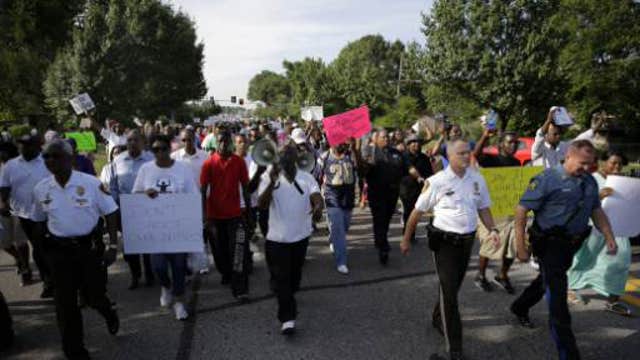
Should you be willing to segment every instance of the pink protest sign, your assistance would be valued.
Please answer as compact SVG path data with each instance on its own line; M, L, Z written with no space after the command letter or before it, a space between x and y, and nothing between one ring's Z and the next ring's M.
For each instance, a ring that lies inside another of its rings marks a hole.
M339 114L324 118L323 123L324 128L329 144L332 146L338 145L345 142L351 137L358 138L366 134L371 131L371 125L369 117L369 108L365 105L355 109Z

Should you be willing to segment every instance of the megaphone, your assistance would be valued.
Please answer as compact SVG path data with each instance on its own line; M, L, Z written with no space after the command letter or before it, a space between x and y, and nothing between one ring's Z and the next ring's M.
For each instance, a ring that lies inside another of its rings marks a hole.
M279 161L278 151L275 143L269 139L262 139L257 141L256 141L251 152L251 157L258 165L263 166L267 166Z
M298 158L297 165L298 169L304 171L311 173L314 169L316 165L316 159L313 153L307 151L300 154Z

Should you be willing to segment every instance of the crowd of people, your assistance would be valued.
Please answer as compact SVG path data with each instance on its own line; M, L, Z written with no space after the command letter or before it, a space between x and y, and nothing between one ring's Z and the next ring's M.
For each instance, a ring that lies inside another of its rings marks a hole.
M231 295L243 303L250 299L250 273L254 263L250 243L264 239L264 252L270 276L270 287L277 297L277 316L282 334L294 334L298 310L294 294L299 290L309 240L325 214L336 271L346 276L350 271L347 240L353 210L358 204L371 210L373 243L381 267L389 264L392 248L387 237L394 213L402 212L403 236L399 249L405 255L415 242L415 228L422 216L428 216L427 238L439 279L439 296L433 311L432 325L443 337L451 359L463 359L462 330L457 295L469 264L475 238L480 240L478 272L473 282L484 291L493 291L496 286L511 294L517 293L508 276L515 258L529 262L531 250L540 273L513 303L510 309L522 326L533 327L527 311L546 294L549 305L550 328L561 359L580 359L573 335L567 302L581 302L580 289L591 288L607 297L606 310L626 316L632 311L620 301L631 260L629 238L615 237L599 202L616 191L603 185L608 175L620 174L627 160L623 153L608 151L599 163L594 143L607 132L598 118L590 129L570 141L561 141L564 128L553 123L553 109L536 133L531 152L531 164L545 167L530 183L511 217L493 220L490 193L478 168L523 166L516 156L520 134L487 128L476 142L466 138L460 126L438 118L439 131L412 132L377 129L365 137L329 147L319 122L269 121L219 122L212 126L143 124L129 129L111 119L93 129L105 140L108 163L96 173L90 156L79 154L75 142L50 129L41 135L36 129L13 138L5 133L0 144L0 192L1 248L14 258L21 286L34 284L31 256L42 284L41 298L54 298L64 353L70 360L90 357L83 342L80 306L86 304L103 314L110 333L117 334L120 320L106 290L107 269L116 259L122 224L119 209L121 195L142 193L152 199L167 193L200 194L203 217L203 247L200 253L123 254L130 273L130 291L142 285L160 287L159 305L172 308L178 321L190 317L184 296L187 278L196 273L207 274L213 264L220 275L220 285L230 287ZM492 279L486 275L490 260L501 260L500 269ZM271 144L266 153L253 151L259 142ZM483 151L496 138L497 155ZM315 160L311 167L301 163L310 156Z

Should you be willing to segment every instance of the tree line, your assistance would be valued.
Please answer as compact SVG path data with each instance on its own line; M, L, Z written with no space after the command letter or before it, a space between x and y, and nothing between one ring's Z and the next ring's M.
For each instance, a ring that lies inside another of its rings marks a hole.
M630 129L640 125L640 44L640 3L632 0L523 0L501 1L471 0L437 0L429 13L422 14L423 41L404 44L398 41L388 41L379 35L369 35L347 44L330 64L316 58L283 62L284 74L265 70L254 76L249 83L248 99L262 101L267 105L257 111L264 116L299 116L300 107L306 105L323 105L328 115L356 107L364 103L368 104L376 123L385 126L408 127L420 114L444 112L458 122L474 121L490 108L500 114L501 128L532 132L553 105L565 105L583 126L588 126L594 112L604 110L617 116L619 125Z
M194 23L188 16L157 0L5 0L0 3L0 41L0 119L39 125L53 121L63 124L76 119L67 100L78 94L88 92L97 106L93 117L99 120L109 117L129 122L135 117L150 119L180 115L188 116L203 109L207 106L190 107L185 101L200 99L206 94L207 89L202 73L204 44L197 42Z

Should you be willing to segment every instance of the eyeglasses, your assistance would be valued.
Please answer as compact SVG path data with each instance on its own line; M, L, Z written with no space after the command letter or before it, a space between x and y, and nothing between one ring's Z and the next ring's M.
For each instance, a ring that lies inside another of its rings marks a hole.
M152 149L151 149L153 153L165 152L169 150L169 147L163 146L155 146L157 147L152 147Z

